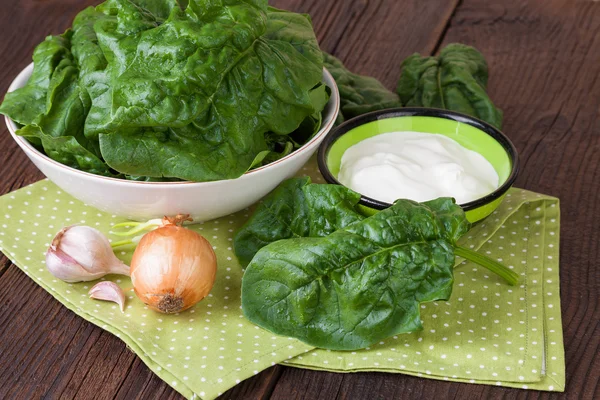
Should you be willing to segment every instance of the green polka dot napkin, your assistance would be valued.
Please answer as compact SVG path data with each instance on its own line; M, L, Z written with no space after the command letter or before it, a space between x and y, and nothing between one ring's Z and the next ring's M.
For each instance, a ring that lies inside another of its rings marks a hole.
M1 197L0 250L29 276L73 312L119 337L159 376L187 398L213 399L243 380L277 363L304 368L342 372L365 371L397 372L431 378L555 391L564 391L564 361L558 275L559 209L557 199L514 188L496 212L471 230L462 244L481 251L501 260L523 276L520 286L510 287L477 265L458 261L454 291L448 302L435 302L422 305L423 331L393 337L368 349L352 352L317 350L294 339L274 335L251 324L243 318L240 307L240 288L242 271L232 250L233 234L250 215L249 209L215 220L191 226L211 242L219 259L216 284L207 298L189 310L177 315L162 315L149 310L132 292L129 277L106 276L127 291L125 314L113 303L92 300L86 295L93 283L68 284L54 278L44 267L45 251L56 232L65 225L86 224L108 234L112 225L124 220L85 205L61 191L49 181L45 180ZM323 182L312 160L300 173L312 176L315 182ZM117 251L117 255L127 263L133 254L129 251Z
M424 331L395 336L368 349L352 352L339 352L316 350L284 362L291 366L332 371L378 371L397 372L439 379L554 391L564 391L564 356L558 279L559 213L557 200L515 188L510 192L500 209L489 218L472 229L462 243L499 260L522 275L520 286L511 287L485 269L470 262L462 262L455 268L455 283L451 298L446 302L434 302L420 305Z

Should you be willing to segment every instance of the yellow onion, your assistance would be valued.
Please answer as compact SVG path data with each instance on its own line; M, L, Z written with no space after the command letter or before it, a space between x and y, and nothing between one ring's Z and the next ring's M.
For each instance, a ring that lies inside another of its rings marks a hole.
M214 284L216 273L216 256L209 242L196 232L180 226L187 216L179 216L172 218L165 217L161 226L143 236L134 253L131 263L131 279L136 295L153 310L164 313L175 313L185 310L194 305L208 295Z

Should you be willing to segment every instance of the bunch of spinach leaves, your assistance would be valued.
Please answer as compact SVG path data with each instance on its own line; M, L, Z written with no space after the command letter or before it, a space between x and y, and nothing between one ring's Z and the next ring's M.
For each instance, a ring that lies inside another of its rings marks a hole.
M442 198L422 203L399 199L393 206L367 218L356 209L361 195L339 185L312 184L307 177L285 181L260 204L253 215L234 237L235 252L242 264L248 263L242 282L242 308L245 316L254 323L277 334L291 336L318 347L337 350L351 350L363 348L395 334L421 329L419 303L448 298L452 290L455 256L467 258L489 269L512 284L517 283L518 275L495 261L457 245L457 240L471 228L462 209L451 198Z
M486 92L488 77L488 67L485 59L481 53L472 47L461 44L450 44L440 51L440 55L436 57L421 57L418 53L409 57L402 63L402 71L397 87L397 91L404 106L432 107L460 112L480 119L498 128L502 127L502 111L495 107Z
M496 127L501 128L503 114L492 102L486 92L488 76L487 62L481 53L473 47L461 44L450 44L440 51L440 56L428 56L424 57L417 53L410 56L403 61L396 93L389 91L376 79L355 74L347 70L338 59L328 54L324 54L325 67L333 74L339 89L341 101L341 111L338 122L372 111L398 107L430 107L450 110L466 114L487 122Z
M50 36L34 50L34 72L26 86L8 94L0 107L0 111L22 126L17 133L25 137L52 158L62 163L91 173L143 180L177 179L207 181L238 177L252 167L281 157L310 138L320 127L322 111L331 94L322 82L322 56L309 17L268 7L266 0L233 0L225 2L206 0L108 0L96 7L84 10L75 18L72 28L59 36Z

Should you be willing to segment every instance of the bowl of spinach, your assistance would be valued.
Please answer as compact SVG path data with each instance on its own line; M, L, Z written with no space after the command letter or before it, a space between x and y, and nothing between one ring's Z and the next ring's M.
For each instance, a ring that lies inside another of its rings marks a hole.
M268 7L267 1L230 1L223 5L203 0L182 1L168 0L109 0L97 6L85 9L77 15L71 28L60 35L47 37L34 51L33 62L17 76L0 107L11 135L37 167L52 181L71 195L102 210L135 219L146 219L179 212L191 214L195 219L204 220L229 214L252 204L298 170L310 157L333 125L339 110L339 96L335 81L323 66L323 58L308 16Z

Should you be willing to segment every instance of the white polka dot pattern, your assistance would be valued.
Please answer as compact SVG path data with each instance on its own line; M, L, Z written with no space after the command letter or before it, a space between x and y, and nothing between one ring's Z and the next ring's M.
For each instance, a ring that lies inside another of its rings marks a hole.
M218 257L217 281L210 295L193 308L178 315L160 315L146 308L130 290L131 284L128 277L107 276L127 291L126 311L123 315L113 303L90 300L87 295L91 283L68 284L60 281L49 274L44 266L44 254L53 236L61 227L76 223L87 224L107 233L112 225L124 219L100 212L73 199L45 180L0 198L0 248L15 264L68 308L123 340L159 376L186 397L214 398L239 382L274 364L283 362L300 367L338 371L374 370L405 373L432 378L560 391L564 388L564 369L558 275L558 203L555 199L516 189L512 190L499 210L471 230L462 245L478 248L508 265L523 276L522 286L509 287L484 269L470 263L457 265L454 292L449 302L435 302L420 306L424 330L417 333L395 336L363 351L343 352L315 350L299 341L274 335L250 324L243 318L240 308L240 284L243 273L232 250L232 239L235 232L246 220L251 210L245 210L227 217L194 225L194 229L210 241ZM313 159L301 173L310 175L316 183L323 183ZM116 254L126 262L130 260L132 252L119 250Z
M332 371L370 371L397 372L439 379L474 383L493 384L538 390L563 391L565 384L558 274L559 222L558 199L519 189L512 189L499 209L487 219L475 225L466 237L461 240L461 245L476 249L498 260L521 275L518 286L511 287L485 269L473 263L457 260L453 293L447 302L434 302L420 305L423 331L393 337L367 349L353 352L332 352L315 349L313 357L298 357L283 363L299 367Z
M69 284L54 278L44 267L45 252L56 232L64 226L79 223L90 225L105 233L112 240L120 240L108 234L112 225L125 219L100 212L73 199L45 180L0 198L0 207L3 217L0 226L0 249L29 276L67 307L86 319L119 337L157 374L175 389L190 399L196 393L206 399L214 398L239 382L275 364L305 352L313 348L293 339L274 335L253 325L242 316L240 300L240 286L243 273L232 249L233 234L247 218L250 210L243 210L237 214L190 226L211 242L217 255L218 267L216 282L209 296L188 311L174 315L158 314L147 308L134 294L128 277L114 275L105 277L125 289L127 298L125 313L121 313L114 303L90 300L87 293L93 282ZM132 255L132 250L117 250L116 255L128 263Z

